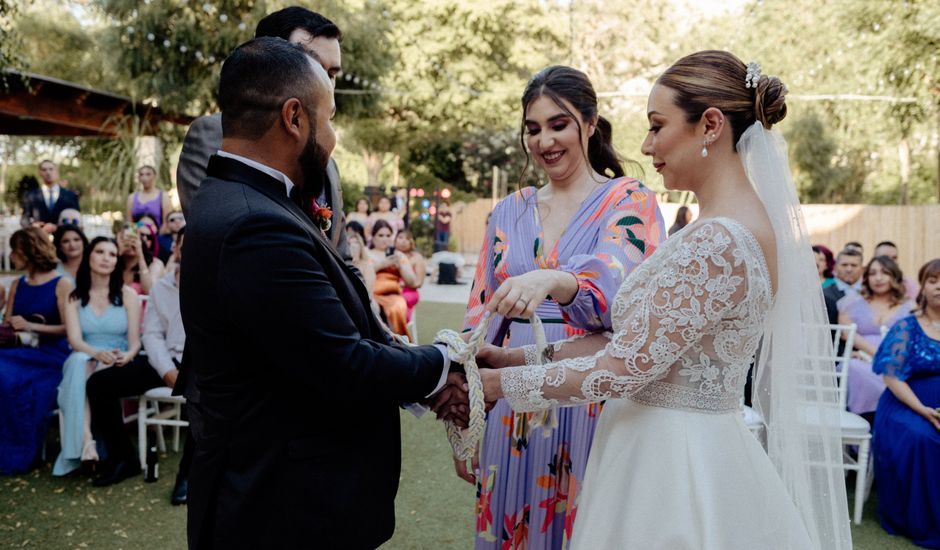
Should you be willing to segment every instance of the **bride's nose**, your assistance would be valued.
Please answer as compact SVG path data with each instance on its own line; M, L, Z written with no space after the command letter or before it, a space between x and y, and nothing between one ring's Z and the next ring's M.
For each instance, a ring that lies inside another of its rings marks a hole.
M652 133L648 133L641 145L641 154L648 156L653 156L652 137Z

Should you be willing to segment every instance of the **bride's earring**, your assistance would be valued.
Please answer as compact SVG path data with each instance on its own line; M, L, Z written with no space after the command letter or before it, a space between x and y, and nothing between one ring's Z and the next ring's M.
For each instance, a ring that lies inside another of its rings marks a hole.
M701 151L701 157L703 158L707 158L708 154L707 146L710 144L710 140L706 138L703 142L703 147ZM715 135L711 134L709 139L713 140L715 139Z

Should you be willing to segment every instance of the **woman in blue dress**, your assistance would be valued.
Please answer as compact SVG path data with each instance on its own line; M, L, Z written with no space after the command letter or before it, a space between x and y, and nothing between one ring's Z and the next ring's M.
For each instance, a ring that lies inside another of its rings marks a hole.
M10 288L8 307L2 323L18 331L29 331L38 335L38 346L0 348L0 473L9 474L26 471L33 462L44 439L48 415L55 407L55 389L62 377L62 365L68 353L62 309L72 286L55 271L56 259L53 246L39 229L32 228L16 231L11 237L11 259L16 270L25 270L27 274L14 281Z
M940 259L934 259L921 268L919 278L921 288L917 300L918 308L914 314L899 321L889 332L879 348L873 363L874 372L883 375L889 391L884 392L879 402L875 419L873 445L880 522L886 531L911 538L914 543L927 548L940 549Z
M91 241L76 276L76 286L65 309L65 316L68 339L74 351L65 362L62 382L58 390L58 404L64 419L62 438L62 450L53 468L53 475L65 475L79 468L83 461L95 462L99 458L91 435L90 421L84 384L90 374L103 368L120 367L133 360L140 349L140 305L135 291L123 284L123 270L119 259L117 242L113 238L97 237Z

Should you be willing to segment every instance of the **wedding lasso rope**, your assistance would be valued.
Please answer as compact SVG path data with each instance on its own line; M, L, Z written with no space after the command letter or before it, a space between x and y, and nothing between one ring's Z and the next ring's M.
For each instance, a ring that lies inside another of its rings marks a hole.
M445 422L447 436L453 450L454 457L464 461L471 460L483 437L485 429L485 402L479 369L476 363L476 355L484 344L488 328L495 315L488 315L473 329L466 343L457 332L447 329L438 332L434 341L447 347L450 353L450 359L463 365L468 386L470 411L467 429L462 429L449 420ZM543 324L536 313L530 319L540 365L547 345Z

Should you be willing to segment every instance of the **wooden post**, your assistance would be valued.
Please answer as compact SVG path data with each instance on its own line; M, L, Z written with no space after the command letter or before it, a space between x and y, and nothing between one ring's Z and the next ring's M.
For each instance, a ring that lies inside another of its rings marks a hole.
M495 208L496 205L499 199L498 195L499 185L499 167L494 165L492 175L492 203L491 208Z

